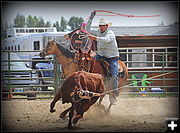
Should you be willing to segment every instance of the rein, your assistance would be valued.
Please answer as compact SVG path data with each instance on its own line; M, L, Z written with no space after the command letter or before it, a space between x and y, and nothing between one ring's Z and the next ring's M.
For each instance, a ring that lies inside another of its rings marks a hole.
M76 60L71 58L71 61L67 62L66 64L62 65L62 67L66 67L68 65L72 63L76 63L77 65L77 61ZM65 55L62 54L58 54L60 55L56 55L56 57L63 56Z
M82 64L78 65L78 69L81 70L82 67L84 71L92 73L94 71L95 65L95 59L93 58L90 62L89 60L87 65L80 65ZM79 64L79 61L78 62Z

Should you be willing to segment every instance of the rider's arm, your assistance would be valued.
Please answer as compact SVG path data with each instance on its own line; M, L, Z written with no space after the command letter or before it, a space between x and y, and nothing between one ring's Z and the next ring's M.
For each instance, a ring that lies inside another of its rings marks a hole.
M98 33L98 29L92 29L91 26L93 19L89 19L87 22L87 25L85 26L85 30L90 33L94 35L97 35Z
M108 32L105 37L98 37L97 35L96 40L103 43L109 43L114 40L116 40L114 33L112 31L108 31Z

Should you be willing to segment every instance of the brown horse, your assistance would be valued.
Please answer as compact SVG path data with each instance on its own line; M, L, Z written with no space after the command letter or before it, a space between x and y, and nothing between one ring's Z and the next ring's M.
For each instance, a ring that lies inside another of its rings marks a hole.
M55 40L51 40L53 41L49 41L46 46L40 53L39 55L44 58L45 56L50 55L56 55L56 59L58 60L59 64L63 65L62 66L63 73L66 79L70 74L72 74L74 72L78 71L78 67L79 69L77 62L73 59L75 59L75 53L71 52L69 49L65 48L59 44L57 44ZM67 108L69 109L64 110L60 115L61 118L65 117L65 115L69 112L71 108Z
M112 82L110 77L109 79L108 72L104 71L104 68L102 64L102 59L101 61L97 60L92 56L94 56L94 52L92 52L92 50L87 51L89 52L85 52L80 49L79 50L79 55L77 57L79 68L81 70L82 70L94 73L98 73L102 75L104 80L106 91L105 89L105 93L107 91L111 92L109 94L110 102L111 102L108 109L112 106L111 97L112 99L113 92L110 90L112 87L111 88ZM126 66L121 60L118 60L118 66L119 70L118 79L118 85L119 89L124 85L127 83L128 71L127 67ZM106 65L104 66L110 67L107 65L109 65L108 63L103 61ZM101 97L99 102L101 103L103 97ZM108 71L108 68L107 69Z
M71 52L66 48L65 48L62 46L58 44L57 44L55 40L51 40L53 41L49 41L46 46L40 53L39 55L44 58L45 56L50 55L56 55L56 59L58 60L59 64L63 65L62 66L63 73L66 79L70 74L72 74L74 72L78 71L78 65L75 61L74 59L75 57L75 53ZM61 119L62 118L66 116L65 115L70 111L70 108L69 108L65 110L60 114Z
M56 59L58 60L59 64L63 65L62 66L63 73L65 76L66 77L70 74L76 71L78 71L78 65L75 61L74 59L75 55L76 54L72 52L66 48L65 48L62 46L58 44L57 44L55 40L51 40L53 41L49 41L46 46L40 53L39 55L44 58L45 56L50 55L56 55Z

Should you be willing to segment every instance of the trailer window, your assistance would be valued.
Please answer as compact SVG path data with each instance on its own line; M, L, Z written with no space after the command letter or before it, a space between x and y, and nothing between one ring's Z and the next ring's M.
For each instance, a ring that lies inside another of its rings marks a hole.
M34 41L34 50L40 50L40 42L38 41Z
M18 45L18 50L20 50L20 45Z

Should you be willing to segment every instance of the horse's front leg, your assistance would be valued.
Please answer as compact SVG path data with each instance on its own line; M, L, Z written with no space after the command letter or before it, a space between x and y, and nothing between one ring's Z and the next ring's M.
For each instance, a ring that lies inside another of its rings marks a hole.
M101 95L99 100L99 104L100 106L103 99L105 97L105 93L104 95Z
M108 112L113 104L114 106L116 101L117 101L115 96L113 92L110 92L109 94L109 98L110 104L108 108Z
M108 111L110 111L110 109L113 104L111 102L108 108Z

